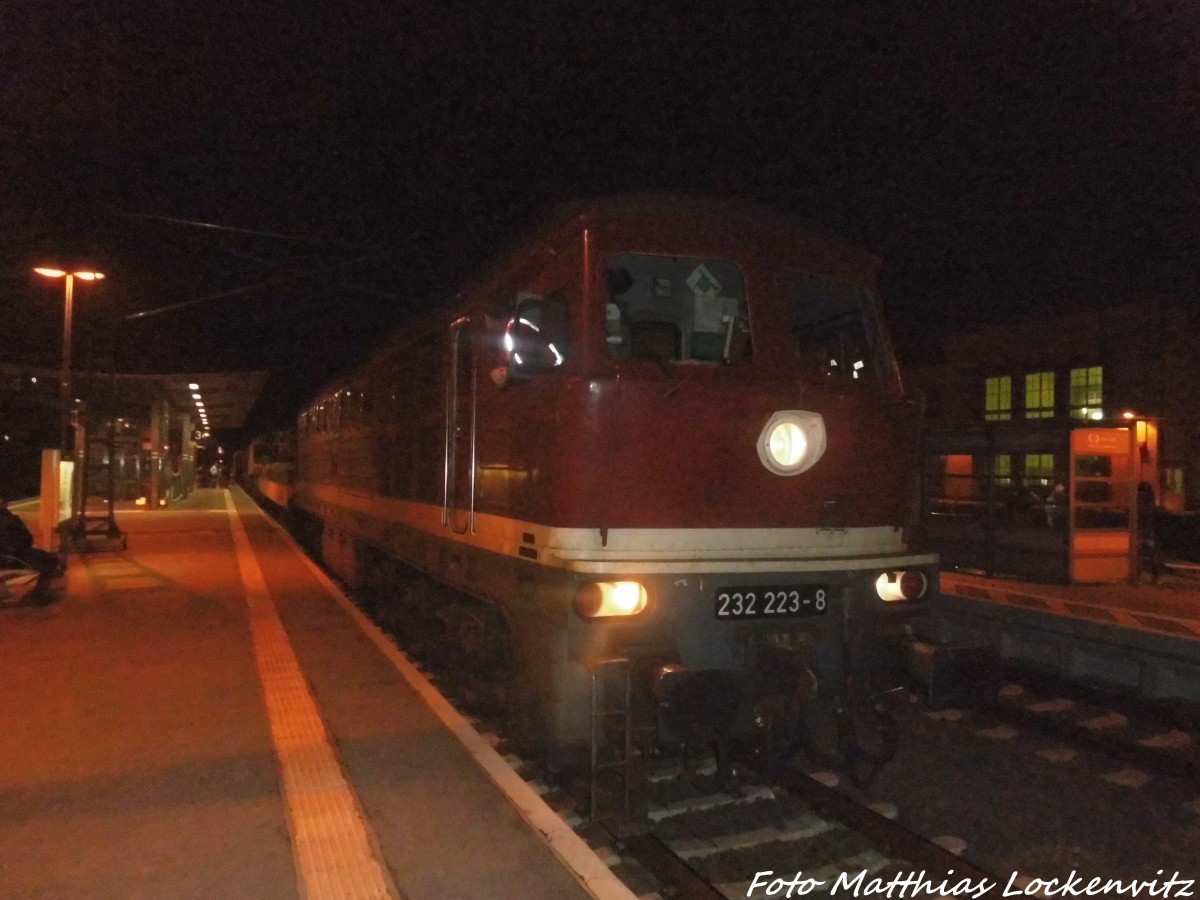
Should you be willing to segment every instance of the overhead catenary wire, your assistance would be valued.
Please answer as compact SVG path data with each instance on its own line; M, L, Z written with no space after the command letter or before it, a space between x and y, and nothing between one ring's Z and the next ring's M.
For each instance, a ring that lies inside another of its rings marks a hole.
M126 321L136 321L212 302L231 298L299 279L322 278L343 269L358 265L378 256L379 250L367 252L351 260L332 265L327 268L300 268L290 264L277 262L230 248L219 248L226 254L280 270L283 274L252 284L226 290L148 310L143 310L126 316ZM274 239L319 246L324 245L347 249L362 249L357 246L346 242L258 229L253 229L164 215L121 211L120 215L128 218L221 232ZM397 294L369 286L337 279L331 282L334 287L384 299L396 299Z

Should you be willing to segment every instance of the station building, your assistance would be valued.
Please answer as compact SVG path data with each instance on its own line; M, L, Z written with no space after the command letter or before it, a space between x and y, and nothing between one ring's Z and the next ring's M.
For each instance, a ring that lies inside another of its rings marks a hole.
M1038 315L948 331L935 362L908 367L906 377L927 398L922 481L924 527L947 564L1043 580L1075 582L1120 580L1138 575L1138 536L1150 505L1178 514L1157 519L1186 534L1197 519L1184 512L1200 510L1200 408L1195 393L1200 381L1200 356L1196 349L1200 311L1180 301L1154 297L1112 306Z
M926 396L928 429L936 431L997 423L1026 423L1048 419L1061 421L1120 420L1127 414L1156 423L1158 432L1157 479L1160 505L1173 510L1200 510L1200 311L1196 305L1162 298L1149 299L1079 312L1038 315L948 332L942 340L938 362L907 367L905 376ZM1047 460L1013 459L1011 476L1042 475L1049 465Z

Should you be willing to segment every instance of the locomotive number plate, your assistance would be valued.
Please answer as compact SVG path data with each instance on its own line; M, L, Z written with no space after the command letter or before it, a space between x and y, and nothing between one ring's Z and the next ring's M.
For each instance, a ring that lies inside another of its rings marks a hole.
M718 619L776 618L823 615L828 609L828 588L824 585L806 585L724 588L718 589L715 599L715 614Z

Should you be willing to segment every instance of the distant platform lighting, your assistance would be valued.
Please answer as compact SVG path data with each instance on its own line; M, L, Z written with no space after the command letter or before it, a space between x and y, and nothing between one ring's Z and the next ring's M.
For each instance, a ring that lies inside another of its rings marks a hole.
M199 390L199 385L196 383L189 383L188 388L193 391Z

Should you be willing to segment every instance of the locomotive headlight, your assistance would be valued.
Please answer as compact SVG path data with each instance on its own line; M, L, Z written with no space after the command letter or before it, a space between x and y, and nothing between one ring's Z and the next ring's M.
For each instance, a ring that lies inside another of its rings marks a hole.
M808 442L803 430L793 422L781 422L772 430L768 443L768 453L778 466L789 468L795 467L803 458L807 450Z
M918 569L887 572L880 575L875 584L876 591L879 597L886 602L905 601L919 599L925 595L929 586L929 580L925 573Z
M774 413L764 427L758 440L758 452L763 465L773 473L786 476L796 475L813 467L826 450L826 434L823 419L819 413L800 410L786 410Z
M575 609L581 618L588 619L630 616L638 614L646 608L648 600L647 592L644 586L637 582L593 582L582 586L577 593L575 599Z

